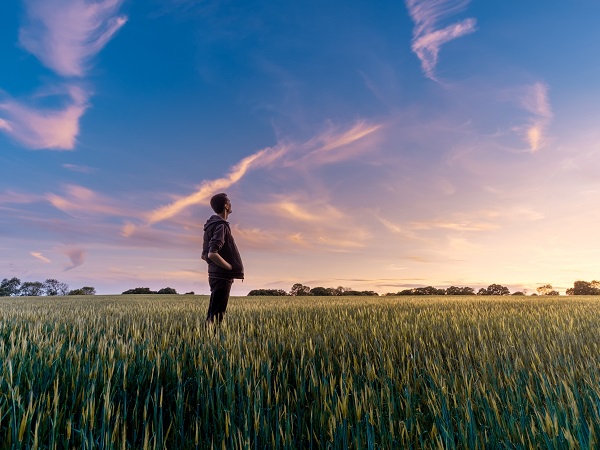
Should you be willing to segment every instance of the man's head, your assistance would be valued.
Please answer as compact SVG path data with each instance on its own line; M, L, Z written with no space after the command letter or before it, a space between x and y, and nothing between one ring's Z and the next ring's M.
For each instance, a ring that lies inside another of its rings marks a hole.
M226 209L229 214L231 213L231 203L226 194L224 193L220 193L215 195L211 198L210 203L211 207L216 214L222 214Z

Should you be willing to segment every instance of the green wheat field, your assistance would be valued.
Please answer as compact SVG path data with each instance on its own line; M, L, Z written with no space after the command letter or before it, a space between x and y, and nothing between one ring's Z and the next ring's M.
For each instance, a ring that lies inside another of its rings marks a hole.
M211 449L453 449L598 448L600 433L600 297L231 297L226 322L219 330L206 330L203 324L209 297L178 295L0 298L0 449Z

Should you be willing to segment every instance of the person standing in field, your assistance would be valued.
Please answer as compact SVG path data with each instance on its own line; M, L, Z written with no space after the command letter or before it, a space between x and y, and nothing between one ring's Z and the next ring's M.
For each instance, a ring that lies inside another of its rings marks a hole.
M244 270L240 254L235 243L227 218L232 212L231 202L225 193L220 193L213 196L210 201L211 207L216 214L211 216L204 225L204 232L202 257L208 264L208 270L209 284L211 293L209 306L207 314L206 323L211 324L215 322L222 323L227 306L231 288L234 279L244 279Z

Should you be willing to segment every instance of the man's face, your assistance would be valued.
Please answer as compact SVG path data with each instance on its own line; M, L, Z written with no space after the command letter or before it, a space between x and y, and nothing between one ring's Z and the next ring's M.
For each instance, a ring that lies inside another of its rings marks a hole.
M225 210L230 214L232 213L231 201L229 200L227 200L227 202L225 206Z

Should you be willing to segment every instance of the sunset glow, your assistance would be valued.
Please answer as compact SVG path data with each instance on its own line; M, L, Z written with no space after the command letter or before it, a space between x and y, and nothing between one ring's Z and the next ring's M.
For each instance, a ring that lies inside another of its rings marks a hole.
M0 6L0 169L0 279L17 277L26 282L55 278L75 288L94 285L98 293L116 293L142 286L209 293L205 262L200 259L203 224L212 213L208 203L213 194L226 191L232 202L231 226L246 267L246 279L233 285L234 296L261 288L289 290L293 284L373 290L382 294L420 286L485 286L495 283L530 292L547 283L562 293L576 281L600 279L600 247L596 245L600 215L600 163L598 66L587 48L599 32L593 20L600 5L572 3L559 5L536 0L513 6L501 1L419 0L368 2L230 2L183 0L132 1L112 0L17 0Z

